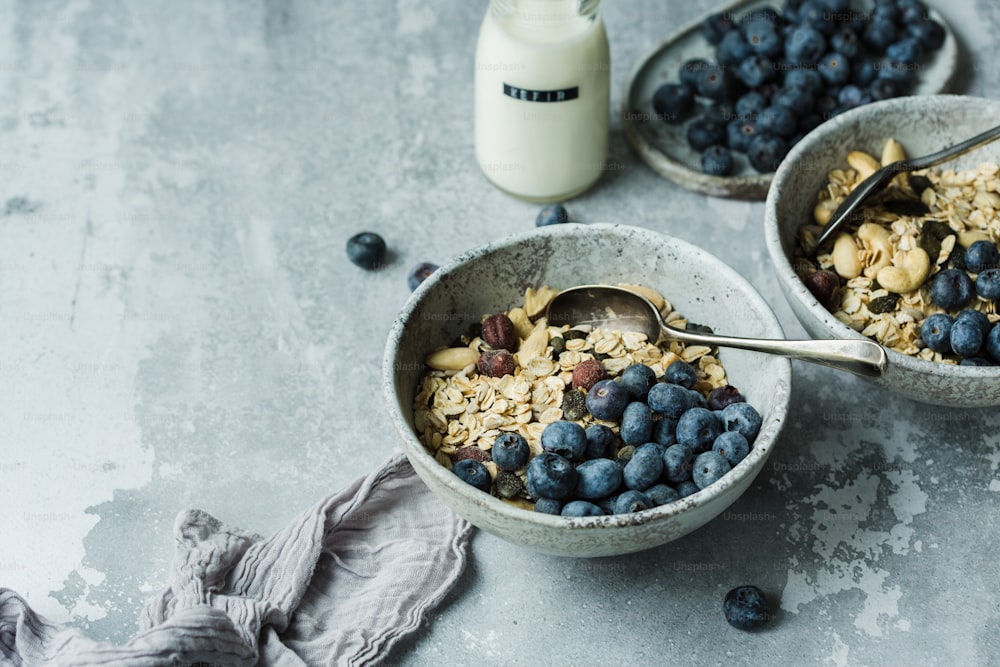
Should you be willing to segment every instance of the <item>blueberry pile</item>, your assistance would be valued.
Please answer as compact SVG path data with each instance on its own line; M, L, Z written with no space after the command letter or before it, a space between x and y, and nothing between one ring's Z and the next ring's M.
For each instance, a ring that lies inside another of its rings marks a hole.
M926 346L935 352L958 355L962 365L987 366L1000 364L1000 322L992 323L984 313L970 306L977 298L1000 303L1000 251L991 241L981 240L973 243L962 253L953 252L949 267L942 270L930 278L929 291L932 302L947 311L958 312L954 317L947 312L933 314L926 318L921 327L921 338Z
M651 368L637 363L625 369L618 378L598 380L585 394L585 410L596 419L617 424L618 432L599 422L585 427L576 421L560 420L547 425L541 436L542 453L532 458L527 441L517 433L506 433L496 439L490 453L499 472L493 485L485 464L471 457L453 465L454 474L473 486L504 498L525 497L535 500L535 511L577 517L636 512L686 497L722 478L749 453L763 421L761 415L730 385L713 390L707 399L694 388L697 373L692 365L677 359L659 379ZM520 483L523 470L525 483Z
M760 173L773 172L793 144L820 123L844 111L874 101L905 95L912 92L922 60L942 46L946 35L942 26L930 18L922 0L875 0L872 11L853 11L850 0L786 0L781 11L768 6L753 9L738 17L726 13L707 16L700 28L701 35L715 48L715 63L699 57L687 60L680 66L677 82L666 83L655 91L652 102L657 116L672 124L689 121L685 133L690 147L700 154L703 172L724 177L734 171L733 151L745 154L751 166Z

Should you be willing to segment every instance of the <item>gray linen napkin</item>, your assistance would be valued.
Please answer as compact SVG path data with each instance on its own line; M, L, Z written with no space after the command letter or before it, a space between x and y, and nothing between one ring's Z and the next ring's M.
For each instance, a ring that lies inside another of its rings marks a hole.
M177 545L168 589L147 603L140 621L140 632L124 646L91 640L75 629L58 626L38 615L13 591L0 587L0 656L13 665L123 665L143 667L197 663L220 665L354 665L378 663L399 639L418 628L428 610L441 601L463 570L471 526L448 510L422 483L402 455L397 455L376 471L315 505L270 539L225 525L199 509L180 513L175 526Z

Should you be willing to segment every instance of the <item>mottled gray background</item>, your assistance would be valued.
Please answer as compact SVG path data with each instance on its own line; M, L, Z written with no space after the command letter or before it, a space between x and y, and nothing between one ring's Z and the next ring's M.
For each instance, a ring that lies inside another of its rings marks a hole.
M0 2L0 377L4 393L0 405L0 583L23 593L37 610L97 638L123 641L132 635L143 600L162 586L172 554L172 520L185 506L205 509L223 520L268 534L315 501L370 470L396 450L395 436L383 414L378 375L386 332L408 294L406 272L417 261L443 262L463 250L532 225L538 207L505 197L486 182L475 166L472 139L472 61L485 2L143 2ZM1000 661L998 571L994 545L1000 496L1000 418L996 410L949 411L899 400L852 377L797 364L791 417L769 466L739 504L696 533L659 549L625 557L583 561L534 555L482 533L474 537L469 568L448 600L391 659L413 665L794 664L847 665L926 664L983 665ZM765 256L762 204L711 199L679 189L636 160L615 120L608 171L598 187L568 204L574 219L642 225L700 244L737 268L767 296L790 336L803 334L781 297ZM613 106L635 61L713 1L609 0L603 6L612 50ZM937 2L964 47L959 91L994 97L1000 83L994 37L1000 30L1000 8L986 0ZM733 585L761 585L781 607L773 627L752 637L728 628L721 615L721 596ZM345 261L344 241L361 228L380 231L392 249L388 267L367 274Z

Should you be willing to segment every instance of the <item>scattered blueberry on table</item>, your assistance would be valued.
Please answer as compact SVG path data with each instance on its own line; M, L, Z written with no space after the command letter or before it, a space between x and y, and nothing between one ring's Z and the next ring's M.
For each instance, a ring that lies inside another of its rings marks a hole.
M765 595L758 587L751 585L743 585L730 590L724 598L723 609L727 622L735 628L746 631L754 630L763 626L770 620L771 616L770 606Z
M408 288L412 291L416 290L423 281L439 268L438 265L428 262L421 262L413 267L408 274L407 279Z
M945 37L944 27L929 17L927 7L921 0L881 0L871 12L854 11L847 0L787 0L780 11L766 6L751 9L738 16L726 12L710 15L700 24L700 34L714 49L714 62L698 57L682 62L676 80L663 83L653 94L652 105L658 117L671 125L691 120L686 131L689 145L700 154L703 172L724 177L732 172L716 146L747 155L752 168L764 174L773 171L798 139L825 120L856 106L912 92L920 64L942 47ZM749 138L761 139L753 145ZM719 108L726 110L720 119Z
M556 203L544 206L537 216L535 223L536 227L541 227L556 224L561 224L569 222L569 217L566 208L561 204Z
M356 265L367 270L373 270L378 268L382 265L386 252L386 243L380 235L374 232L365 231L356 234L349 238L346 245L346 250L349 260Z

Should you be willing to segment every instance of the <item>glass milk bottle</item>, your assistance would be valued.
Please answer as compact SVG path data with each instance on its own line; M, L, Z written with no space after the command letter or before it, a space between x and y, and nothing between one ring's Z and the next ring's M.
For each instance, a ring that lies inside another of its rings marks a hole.
M477 162L487 178L503 192L531 202L561 201L572 197L592 186L602 174L607 153L610 104L610 61L607 35L599 10L600 0L491 0L478 37L475 68L475 145Z

